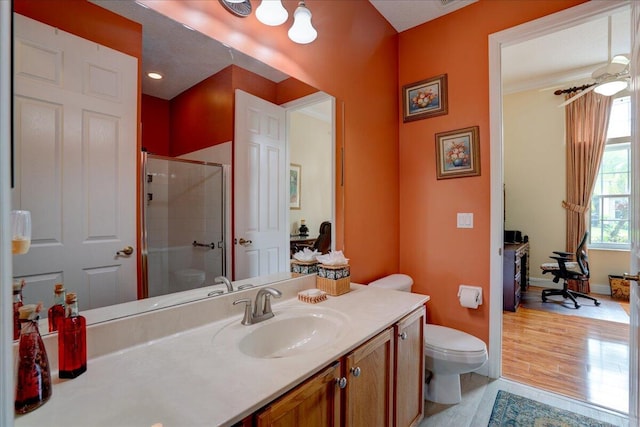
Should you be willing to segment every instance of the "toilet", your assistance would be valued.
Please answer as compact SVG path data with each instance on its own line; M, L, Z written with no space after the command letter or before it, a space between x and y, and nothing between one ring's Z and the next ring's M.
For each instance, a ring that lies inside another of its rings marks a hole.
M428 372L425 387L425 399L434 402L444 404L455 404L461 402L460 374L471 372L480 368L488 359L486 344L476 337L458 330L438 325L425 324L424 335L425 368ZM410 292L413 282L412 278L403 274L393 274L370 283L369 286Z
M188 268L175 271L174 275L176 282L177 288L182 291L183 290L188 290L193 289L199 287L203 285L205 281L205 272L201 270Z

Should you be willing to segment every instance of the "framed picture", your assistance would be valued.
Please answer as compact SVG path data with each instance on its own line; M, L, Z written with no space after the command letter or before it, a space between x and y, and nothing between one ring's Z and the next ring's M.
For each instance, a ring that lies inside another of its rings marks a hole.
M444 115L448 113L447 91L447 74L444 74L403 86L403 104L404 122L412 121L440 115Z
M301 165L290 163L290 209L301 209Z
M439 133L435 134L437 173L437 179L441 179L472 176L480 175L479 127L475 126L457 130Z

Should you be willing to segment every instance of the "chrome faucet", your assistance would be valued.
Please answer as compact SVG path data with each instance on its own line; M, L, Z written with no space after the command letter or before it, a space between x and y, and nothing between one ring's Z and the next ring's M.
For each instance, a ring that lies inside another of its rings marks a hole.
M214 283L217 284L224 284L226 287L228 292L233 292L233 288L232 284L229 280L229 279L224 276L219 276L214 279Z
M254 307L252 311L250 298L245 298L234 301L233 306L244 302L245 306L244 317L240 324L249 325L261 322L270 318L274 317L271 307L270 298L272 296L278 298L282 295L280 291L272 288L263 288L257 294Z

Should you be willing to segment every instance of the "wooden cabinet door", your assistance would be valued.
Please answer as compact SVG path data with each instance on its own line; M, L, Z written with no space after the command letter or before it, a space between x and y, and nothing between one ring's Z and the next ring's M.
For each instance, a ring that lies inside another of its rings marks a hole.
M255 418L257 427L296 427L300 426L315 427L340 426L340 390L336 380L340 378L341 363L337 362L335 364L310 379L274 402L259 412Z
M359 427L363 426L372 427L392 426L393 372L394 361L393 340L393 328L389 328L355 350L346 357L346 373L347 383L345 391L345 427Z
M423 337L425 317L425 308L421 307L413 312L396 324L395 328L396 336L396 354L394 375L395 379L394 416L394 425L398 427L417 426L423 417L424 411L423 389L424 385L424 350Z

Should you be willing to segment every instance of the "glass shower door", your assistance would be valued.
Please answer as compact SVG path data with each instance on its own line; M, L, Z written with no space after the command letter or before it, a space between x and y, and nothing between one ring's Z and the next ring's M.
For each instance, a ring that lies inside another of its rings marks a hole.
M222 165L151 155L147 155L144 177L144 221L146 248L146 296L150 297L188 290L212 284L215 277L225 274L224 203L224 182Z

